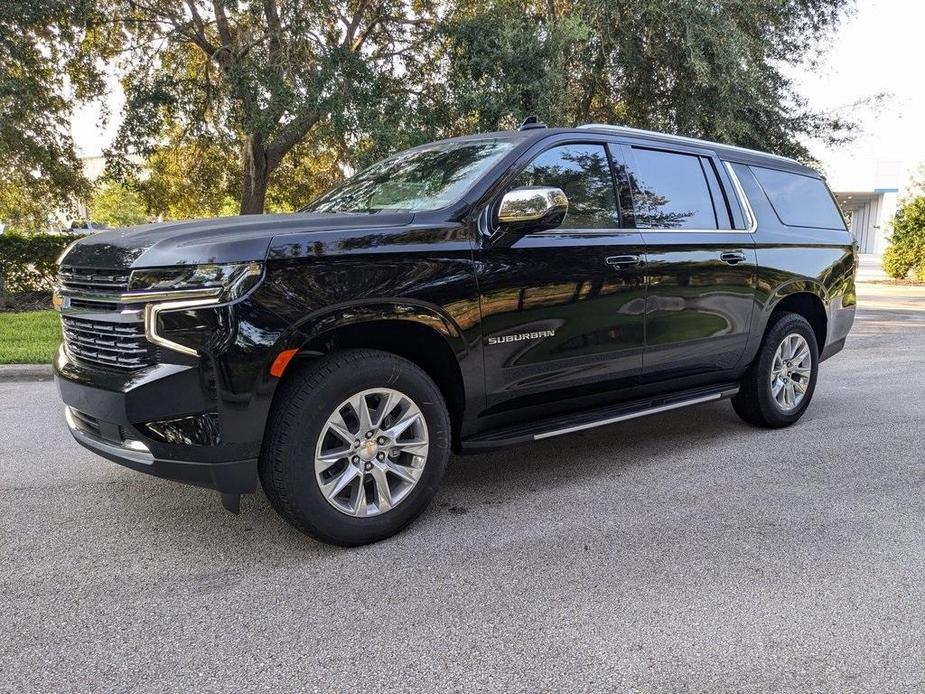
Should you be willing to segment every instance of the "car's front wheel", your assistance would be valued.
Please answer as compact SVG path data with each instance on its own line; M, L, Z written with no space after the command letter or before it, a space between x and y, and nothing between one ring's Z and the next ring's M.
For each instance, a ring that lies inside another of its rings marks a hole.
M441 392L425 372L411 362L392 354L370 350L347 350L322 357L287 377L274 403L261 462L261 480L267 495L278 512L296 527L326 542L342 545L357 545L377 541L396 533L424 510L435 494L445 471L450 449L450 422Z
M818 370L818 348L814 331L808 321L799 314L786 312L773 315L767 329L759 352L743 378L739 392L731 401L738 416L753 425L774 428L786 427L798 421L809 405L814 392Z

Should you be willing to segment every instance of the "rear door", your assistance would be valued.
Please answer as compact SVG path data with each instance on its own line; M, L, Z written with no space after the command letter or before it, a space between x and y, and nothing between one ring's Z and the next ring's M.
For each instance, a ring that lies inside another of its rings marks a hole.
M646 276L647 290L645 318L646 343L644 380L652 381L735 369L745 349L755 300L756 258L755 242L733 195L727 172L712 152L695 148L626 143L619 148L628 171L632 193L635 225L641 232L647 254Z
M556 229L525 234L509 247L485 247L476 254L483 328L486 391L489 408L498 410L602 393L637 383L642 369L645 297L644 274L645 249L639 231L622 227L620 209L621 190L616 186L605 140L591 136L579 139L544 141L526 154L498 194L523 186L555 186L565 191L570 207L562 225Z

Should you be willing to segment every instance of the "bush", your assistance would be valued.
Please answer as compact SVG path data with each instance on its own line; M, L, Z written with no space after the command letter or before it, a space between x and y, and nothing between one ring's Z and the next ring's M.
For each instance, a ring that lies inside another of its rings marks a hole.
M67 245L75 239L69 236L45 234L25 235L6 233L0 235L0 295L34 292L47 292L52 288L57 272L56 260Z
M905 279L912 270L916 278L925 281L925 194L903 201L893 220L893 233L890 240L890 245L883 256L883 267L887 274L898 279Z

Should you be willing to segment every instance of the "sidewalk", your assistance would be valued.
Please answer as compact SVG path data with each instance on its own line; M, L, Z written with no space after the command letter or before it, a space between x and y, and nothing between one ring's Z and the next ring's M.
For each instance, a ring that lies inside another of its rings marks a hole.
M857 282L863 283L888 280L889 278L882 268L882 256L873 254L859 254L860 261L857 278Z

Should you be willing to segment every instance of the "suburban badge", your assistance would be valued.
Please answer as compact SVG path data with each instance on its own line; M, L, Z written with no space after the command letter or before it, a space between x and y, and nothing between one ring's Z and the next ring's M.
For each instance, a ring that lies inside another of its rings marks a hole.
M555 335L555 330L544 330L538 331L500 336L493 336L488 338L488 344L492 345L529 340L551 337Z

